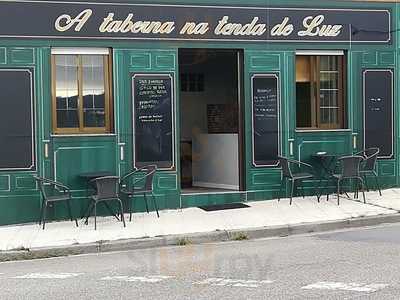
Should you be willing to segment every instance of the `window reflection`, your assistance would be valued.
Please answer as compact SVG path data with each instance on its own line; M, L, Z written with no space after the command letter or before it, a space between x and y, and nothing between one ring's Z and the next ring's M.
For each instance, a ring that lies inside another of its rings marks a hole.
M82 64L83 80L82 84L83 94L83 118L85 127L105 127L105 97L104 74L103 55L90 56L86 55L82 57Z
M298 128L324 128L329 129L344 128L345 124L344 119L345 111L344 113L343 69L344 60L342 56L333 56L323 55L317 56L309 55L299 56L296 56L296 124Z
M53 59L54 65L53 69L54 73L54 87L55 95L54 104L55 132L108 132L110 131L109 88L109 76L108 55L61 55L55 54Z
M77 81L78 77L78 65L76 56L66 55L57 55L55 60L56 76L56 105L57 123L57 127L66 128L79 128L78 107L78 85Z

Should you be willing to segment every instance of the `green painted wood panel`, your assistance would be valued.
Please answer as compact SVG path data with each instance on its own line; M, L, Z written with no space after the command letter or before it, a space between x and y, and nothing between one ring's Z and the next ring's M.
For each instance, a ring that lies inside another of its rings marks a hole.
M275 198L280 187L281 173L279 167L254 167L252 161L252 130L251 107L252 103L251 94L251 77L253 74L274 73L279 76L280 104L280 138L281 154L287 155L288 147L288 142L293 134L293 124L289 122L288 116L292 113L290 109L292 92L288 90L294 85L287 83L294 76L293 53L287 52L263 51L245 51L244 66L245 110L245 116L246 166L246 190L250 191L249 196L249 200L267 199Z
M133 137L132 100L132 96L131 77L133 73L168 73L174 75L175 89L178 85L177 66L177 50L157 49L114 49L114 71L115 99L117 142L120 148L116 157L119 173L122 175L130 171L133 167L133 154L135 141ZM176 167L174 171L164 170L159 170L154 179L154 190L160 209L167 208L176 208L180 206L179 195L180 187L179 180L179 149L177 146L177 140L179 137L179 130L178 121L175 120L176 135L174 143L177 150L175 157ZM134 207L135 211L144 211L144 202L140 201L141 197L136 198ZM179 97L175 90L175 118L179 115ZM121 150L124 153L122 158L120 154Z

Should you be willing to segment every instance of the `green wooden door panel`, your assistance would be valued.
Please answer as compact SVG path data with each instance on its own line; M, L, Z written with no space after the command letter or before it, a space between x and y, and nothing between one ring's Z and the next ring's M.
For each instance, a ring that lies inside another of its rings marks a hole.
M15 178L15 188L16 190L33 191L37 191L37 187L38 189L36 182L32 176L30 175L16 175Z
M25 222L37 220L39 209L39 200L37 187L32 175L36 174L36 171L1 170L0 175L0 225L5 224L9 224ZM42 78L40 70L40 66L36 59L39 52L39 48L20 46L18 47L12 46L0 47L0 67L10 69L28 67L33 69L34 89L35 134L35 148L36 158L35 156L36 169L39 170L42 162L41 152L39 146L41 138L40 125L41 115L39 111L40 107L40 86ZM7 128L2 129L7 131Z
M132 112L133 114L131 77L133 73L168 73L173 75L175 84L174 89L177 85L177 50L148 49L114 49L114 55L115 97L116 123L118 144L122 147L123 157L117 153L117 163L119 172L121 175L131 171L133 164L133 154L134 148ZM179 166L179 150L176 141L179 137L176 137L174 142L176 151L175 155L176 169L173 171L163 170L159 170L154 179L154 192L160 208L174 208L179 207L179 178L178 174ZM144 211L144 201L140 201L141 197L137 197L137 201L134 207L135 211ZM176 107L174 119L178 114L178 97L175 90L175 105ZM176 135L179 134L179 128L175 120Z
M356 115L361 117L354 117L354 132L356 132L358 137L357 150L361 150L363 145L363 106L363 100L362 69L393 69L396 65L396 55L399 55L394 51L371 50L362 52L362 61L353 60L352 70L353 74L357 74L358 78L353 77L352 88L354 96L353 101L354 101L353 105L355 108ZM394 186L397 180L399 155L397 152L398 147L396 142L394 142L394 150L395 154L394 159L389 160L383 159L378 159L377 164L377 168L382 186L387 187ZM398 110L399 108L398 101L396 101L398 93L397 72L394 72L394 89L393 93L394 101L393 113L394 136L397 136L399 126L398 115ZM358 52L355 57L360 55Z
M7 175L0 175L0 192L10 192L11 190L11 175L5 174Z
M33 48L8 48L7 55L7 60L9 64L18 65L34 65L35 63L35 49Z
M0 47L0 64L6 64L7 60L7 48L3 47Z
M269 167L257 168L253 166L252 159L252 122L251 113L252 109L251 88L251 78L253 74L273 73L278 75L279 79L279 89L280 101L279 105L280 109L280 147L282 153L286 153L288 148L287 143L290 137L292 131L288 119L292 113L290 109L289 99L291 95L291 91L286 91L291 84L289 86L287 81L294 76L292 67L284 67L288 63L292 63L293 54L288 52L260 51L245 51L244 64L245 111L245 133L246 149L245 153L246 165L246 190L251 191L249 193L251 200L266 199L276 197L276 193L279 189L281 174L280 169L275 167Z
M70 187L73 191L83 191L85 188L85 184L79 177L80 173L100 171L109 171L116 174L115 155L116 148L115 145L115 137L113 136L104 138L92 137L81 138L83 137L55 137L53 141L53 158L54 178L59 181L64 183Z
M149 53L132 53L130 56L130 65L131 67L143 70L151 70L151 54Z

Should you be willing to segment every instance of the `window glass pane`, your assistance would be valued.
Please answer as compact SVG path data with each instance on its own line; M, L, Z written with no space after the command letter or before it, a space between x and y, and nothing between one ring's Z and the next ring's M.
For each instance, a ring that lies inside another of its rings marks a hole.
M82 82L83 102L83 113L84 119L83 121L84 127L105 127L105 100L104 57L101 55L82 55L82 74L83 78Z
M339 127L339 117L338 113L339 107L339 78L339 69L338 56L320 56L320 63L319 78L320 88L319 92L320 102L320 124L328 125L331 127Z
M79 128L78 107L78 86L77 81L78 71L77 56L69 55L57 55L55 58L55 75L56 81L55 85L56 91L56 110L57 128Z
M312 96L311 91L312 87L311 80L311 56L297 56L296 59L296 123L297 127L312 127Z
M331 108L327 107L321 107L320 112L320 117L321 115L320 122L322 124L327 125L332 124L336 124L338 119L338 109Z
M337 71L338 69L338 62L340 57L338 56L320 56L320 70L323 71Z

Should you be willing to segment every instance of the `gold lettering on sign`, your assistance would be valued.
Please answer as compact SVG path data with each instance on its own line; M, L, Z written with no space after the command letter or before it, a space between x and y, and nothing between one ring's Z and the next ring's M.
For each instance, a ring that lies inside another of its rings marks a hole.
M288 36L293 32L293 28L294 29L292 24L288 24L289 20L289 18L287 17L285 17L282 22L282 23L275 25L271 30L271 36Z
M265 33L267 29L266 28L266 24L257 24L259 17L254 17L251 22L244 25L240 23L228 23L229 17L225 16L220 20L219 20L214 32L217 35L236 35L234 36L243 35L255 35L259 36Z
M339 35L341 33L342 25L321 25L323 22L325 18L323 15L318 15L314 17L312 16L305 17L303 21L303 25L306 30L300 31L298 32L298 36L318 36L335 37Z
M63 32L69 30L76 22L77 24L74 30L76 31L80 31L81 29L87 21L92 14L92 10L90 9L86 9L81 12L74 18L67 14L64 14L58 17L55 22L55 27L57 31Z
M147 21L138 21L134 22L132 19L134 14L130 13L124 20L114 20L114 13L109 13L107 17L103 21L98 30L103 33L106 32L111 33L115 33L119 32L124 33L130 32L135 33L140 33L169 34L175 29L174 22Z
M180 34L189 34L187 35L196 34L194 35L200 34L202 35L206 33L209 29L208 23L204 22L197 24L193 22L186 22L184 26L182 28L180 32Z

